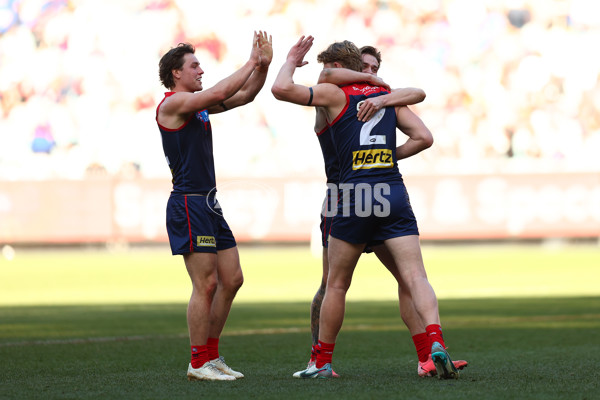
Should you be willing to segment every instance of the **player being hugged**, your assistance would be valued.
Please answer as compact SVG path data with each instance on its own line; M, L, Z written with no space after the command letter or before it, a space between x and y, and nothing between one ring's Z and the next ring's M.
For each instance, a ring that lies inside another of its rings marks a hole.
M323 68L320 74L318 83L333 83L340 87L356 83L368 83L373 86L382 86L391 93L362 100L357 104L357 119L366 123L385 106L406 106L422 102L426 96L424 90L409 87L393 89L377 76L381 62L381 54L375 47L365 46L361 47L362 67L356 57L345 57L341 60L344 64L337 61L340 57L339 46L344 46L343 42L319 54L317 60L321 63L334 66L334 68ZM319 317L326 286L329 269L327 253L329 235L334 217L332 211L338 211L333 202L332 193L339 194L339 163L331 132L321 107L316 107L315 130L322 152L328 186L320 219L321 240L323 245L322 258L322 275L320 285L311 302L310 315L312 343L308 367L315 364L318 351ZM437 372L431 357L431 345L423 322L414 308L412 297L401 277L390 253L382 242L370 242L365 249L365 253L373 252L382 263L387 268L398 283L398 294L400 314L410 333L418 356L417 372L420 377L436 376ZM464 360L453 360L454 365L459 370L464 368L469 364ZM299 379L305 371L298 371L292 375ZM339 376L333 369L332 377Z
M328 256L329 268L326 289L320 312L319 345L316 362L298 375L302 378L327 378L333 375L331 365L336 340L344 319L346 293L350 286L355 266L367 243L381 241L392 255L399 275L411 294L415 309L424 325L431 344L431 353L439 378L458 378L458 372L446 350L441 329L436 296L427 278L420 249L418 228L396 160L409 157L431 146L434 142L431 133L419 118L404 106L380 108L367 123L358 119L357 112L362 101L389 93L386 89L365 83L352 84L341 88L331 83L321 83L311 87L295 84L293 80L295 69L307 64L304 57L313 45L313 38L303 36L291 49L272 87L272 92L277 99L305 106L322 107L338 157L339 167L339 186L337 192L337 207L334 211L329 238ZM362 68L361 52L353 43L345 41L331 44L326 51L337 55L328 63L324 63L325 68L333 67L333 61L349 66L348 58L356 58ZM396 148L396 126L409 137L406 142Z

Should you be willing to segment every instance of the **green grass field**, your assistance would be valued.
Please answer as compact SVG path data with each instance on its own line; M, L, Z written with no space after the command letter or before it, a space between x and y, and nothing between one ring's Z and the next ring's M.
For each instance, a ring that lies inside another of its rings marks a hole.
M108 251L91 248L76 251L68 249L52 250L17 249L13 261L8 261L0 256L0 306L13 305L102 304L187 302L191 288L181 257L171 256L168 247L133 248L128 251ZM592 245L547 247L534 245L430 245L424 244L423 254L430 281L440 299L453 298L578 296L600 296L600 247ZM245 282L235 302L310 301L317 288L321 275L321 259L311 254L307 246L265 247L241 247L240 253ZM394 300L396 296L395 282L373 254L361 256L349 294L349 300Z
M221 340L221 351L231 366L244 372L247 378L233 382L189 382L184 378L189 356L185 312L190 286L180 258L170 256L166 248L110 252L91 249L83 251L18 249L12 261L0 258L0 399L180 399L204 397L249 399L370 398L441 399L592 399L598 396L600 340L600 251L597 246L542 247L538 246L422 246L429 276L438 295L445 336L453 357L468 360L470 364L457 381L418 378L416 372L416 355L408 332L400 320L394 295L395 287L388 273L370 256L361 258L350 293L345 323L339 336L333 366L343 377L338 380L301 381L291 378L291 374L305 365L310 345L308 307L320 277L320 260L303 247L242 247L240 251L246 280L235 304Z

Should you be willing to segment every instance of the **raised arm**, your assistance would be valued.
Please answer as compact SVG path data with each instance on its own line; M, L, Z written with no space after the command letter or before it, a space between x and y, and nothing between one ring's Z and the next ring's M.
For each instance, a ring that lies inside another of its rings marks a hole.
M314 38L311 36L306 37L302 36L296 44L289 51L285 62L281 68L275 80L271 90L276 99L302 105L311 105L312 101L311 90L306 86L295 84L293 80L293 74L297 68L308 64L308 61L304 61L304 57L313 45Z
M287 57L276 78L271 90L274 96L279 100L301 105L310 106L323 106L327 114L331 115L339 113L342 109L346 101L346 97L343 91L335 85L327 83L320 84L310 87L294 83L293 79L293 75L297 67L302 67L309 62L304 61L304 57L310 49L313 43L313 36L306 37L302 36L299 40L290 50Z
M432 146L433 142L433 137L430 131L419 117L415 114L406 106L396 106L397 126L408 138L405 143L396 148L396 157L398 160L407 158L416 154Z
M178 91L174 94L166 98L158 110L158 122L162 125L168 128L177 128L186 121L190 114L219 104L239 91L259 64L258 35L254 32L253 46L249 60L238 70L212 87L206 90L196 92ZM192 67L199 70L199 64L196 60ZM197 78L200 79L201 73Z
M250 77L241 89L231 97L217 105L209 108L209 113L213 114L225 111L252 102L264 85L267 75L269 66L273 58L272 37L267 35L267 32L259 31L257 44L259 57L259 64L255 69Z

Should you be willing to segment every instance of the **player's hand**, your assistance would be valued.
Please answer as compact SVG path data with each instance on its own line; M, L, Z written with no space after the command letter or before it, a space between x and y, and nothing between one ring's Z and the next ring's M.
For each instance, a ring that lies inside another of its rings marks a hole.
M373 85L382 87L386 90L391 92L391 88L388 84L384 82L382 78L378 77L379 76L372 75L370 84L371 83Z
M273 56L272 40L272 36L270 35L267 36L267 32L259 31L258 36L258 42L257 42L259 53L259 67L267 68L270 64L272 60Z
M369 98L359 103L360 105L357 113L357 117L359 121L365 122L370 120L375 114L379 110L383 107L383 101L381 100L381 96L377 97Z
M299 40L290 50L287 56L287 62L291 62L297 67L301 67L308 64L308 61L304 61L304 57L313 45L314 38L309 35L308 37L302 36Z
M252 49L249 61L251 61L257 68L260 64L260 59L259 38L259 33L258 35L256 31L254 31L253 41L252 45Z

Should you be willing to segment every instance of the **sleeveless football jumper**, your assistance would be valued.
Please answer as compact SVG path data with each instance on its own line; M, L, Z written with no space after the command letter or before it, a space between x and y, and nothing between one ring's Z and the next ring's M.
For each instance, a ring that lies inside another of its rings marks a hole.
M164 100L175 93L168 91L157 108L157 122L161 136L164 154L172 175L173 187L167 205L167 228L172 254L184 254L194 252L215 252L236 246L236 242L230 229L223 216L222 211L216 197L216 184L213 151L212 132L208 110L196 111L183 125L176 129L167 128L158 124L158 111Z

